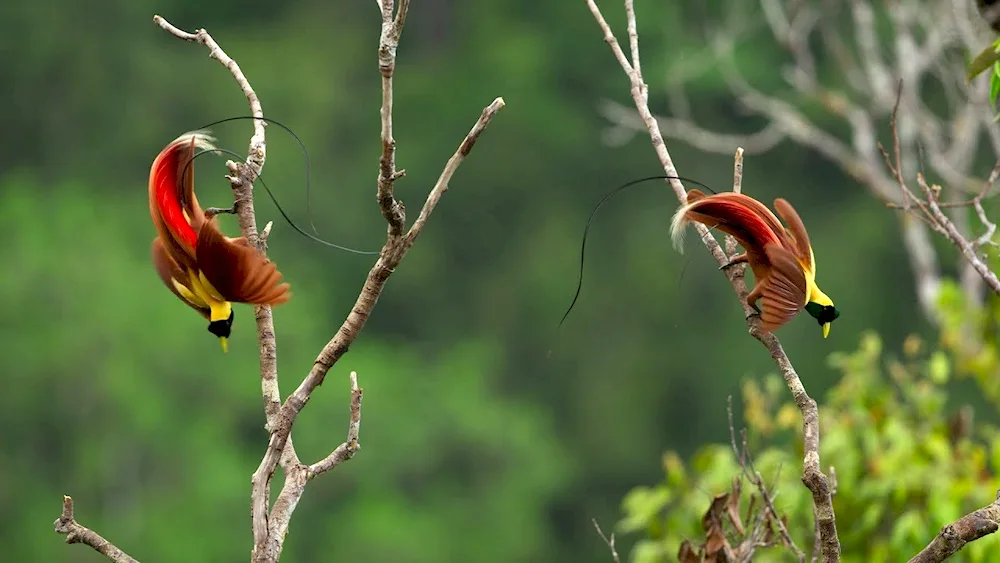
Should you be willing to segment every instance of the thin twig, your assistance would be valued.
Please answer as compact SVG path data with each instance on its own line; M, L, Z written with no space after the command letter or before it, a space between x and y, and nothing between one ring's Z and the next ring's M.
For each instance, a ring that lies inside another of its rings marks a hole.
M938 535L919 553L908 561L910 563L940 563L959 551L968 543L993 533L1000 529L1000 491L998 491L997 500L986 506L966 515L952 523L942 527Z
M927 197L928 205L932 217L944 233L959 250L968 262L983 279L987 286L1000 297L1000 280L997 276L983 261L977 253L975 244L966 239L956 226L947 216L938 205L937 200L940 186L929 186L923 176L918 173L917 182Z
M66 536L66 544L81 543L89 546L115 563L138 563L136 560L97 533L75 521L73 499L69 496L64 496L61 516L54 523L55 532Z
M733 193L741 193L742 189L743 167L743 163L744 149L741 147L737 147L734 156L734 170Z
M346 441L340 445L330 454L325 458L309 466L309 478L311 479L333 469L341 463L350 459L360 449L359 440L359 435L361 415L361 405L363 397L363 389L358 386L356 372L351 372L350 377L352 396L350 412L350 422Z
M840 549L828 477L820 470L819 457L819 421L817 403L807 394L795 370L774 334L761 329L759 317L744 301L749 292L743 277L744 269L726 268L725 273L744 308L751 334L765 346L778 366L803 417L804 450L803 483L812 491L815 517L820 524L824 563L839 561ZM633 100L650 136L653 147L667 176L678 176L677 172L665 144L656 119L649 110L646 93L646 86L641 74L629 65L615 36L594 1L587 0L588 5L612 50L630 81ZM728 263L728 257L722 248L702 224L694 224L701 239L720 267ZM670 183L679 201L683 203L686 198L686 191L680 180L672 179ZM633 0L625 0L627 18L635 19Z
M606 536L597 522L596 518L592 518L592 522L594 527L602 539L609 547L612 557L613 563L620 563L620 558L615 546L615 536L613 532L610 536Z

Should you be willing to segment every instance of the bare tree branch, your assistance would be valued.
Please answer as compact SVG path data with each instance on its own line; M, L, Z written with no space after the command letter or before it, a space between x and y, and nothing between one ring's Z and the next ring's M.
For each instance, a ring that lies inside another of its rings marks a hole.
M903 209L928 224L935 230L947 237L958 249L970 266L995 293L1000 296L1000 281L995 273L983 261L977 252L978 248L986 244L997 245L992 239L997 226L988 219L982 206L982 200L1000 175L1000 159L979 193L970 202L953 202L952 208L961 205L973 207L985 228L984 234L972 241L968 240L955 223L942 209L940 199L941 187L936 185L928 185L922 173L917 173L917 182L927 200L921 200L908 187L902 172L902 165L899 148L900 142L897 125L897 115L900 97L897 97L897 102L893 109L890 119L890 128L893 140L894 158L890 159L888 152L879 144L886 166L896 179L901 191L905 195Z
M979 539L995 532L1000 528L1000 491L998 491L997 500L990 504L973 512L942 528L938 535L919 553L908 561L910 563L940 563L959 551L968 543Z
M960 232L954 223L944 213L939 206L938 199L941 188L936 185L928 185L922 174L918 174L917 181L927 198L927 202L933 218L946 235L985 282L990 289L1000 296L1000 280L997 276L983 261L977 251L978 243L992 242L991 238L996 229L996 225L990 222L981 211L981 203L978 199L975 203L977 212L987 228L986 233L977 239L970 241Z
M139 563L119 548L95 532L75 521L73 499L69 496L64 496L61 516L54 523L55 531L66 536L66 543L70 544L77 543L82 543L89 546L115 563Z
M804 448L803 481L813 494L814 514L819 523L824 562L840 561L840 545L837 534L829 480L819 467L819 424L817 403L808 395L778 339L772 333L761 330L759 318L745 302L748 291L743 277L745 268L724 268L725 273L743 306L751 334L765 346L778 366L803 416ZM594 0L586 1L614 55L630 80L632 97L640 117L650 136L653 147L667 176L678 175L665 144L656 119L648 108L648 88L639 70L638 36L632 34L629 38L634 60L630 63ZM729 263L729 258L704 225L696 223L695 226L703 243L721 267ZM670 183L679 201L684 203L687 193L680 180L671 179ZM625 0L629 29L633 29L635 18L633 0Z
M254 120L254 134L251 138L247 161L243 163L227 162L230 173L228 177L232 185L240 229L244 237L262 253L266 252L265 242L258 236L253 201L253 183L262 170L266 153L265 124L264 120ZM268 429L272 428L281 403L278 382L275 333L271 308L267 306L254 306L260 352L260 369L262 392ZM249 101L252 116L263 117L261 104L249 82L235 61L229 57L204 29L199 29L193 34L180 30L159 16L154 16L154 22L165 30L179 38L200 43L209 48L210 55L230 70ZM268 540L268 507L270 474L265 479L255 472L252 480L251 509L255 556L261 552ZM290 443L282 456L283 465L288 473L300 464Z
M395 168L395 142L392 136L392 80L397 49L408 9L409 0L401 0L397 9L392 0L377 0L383 20L379 43L378 61L382 82L381 128L383 148L377 184L377 201L388 226L387 240L358 297L354 307L336 334L320 353L311 370L295 391L283 403L279 394L273 321L269 307L255 307L260 353L262 392L270 437L268 447L251 481L251 515L254 544L251 558L254 563L275 563L280 557L291 517L309 480L329 471L353 457L359 449L360 416L363 391L358 385L356 373L351 372L350 420L347 439L324 458L311 465L303 464L295 452L291 437L294 421L329 370L357 337L371 313L386 282L418 237L458 168L504 103L503 98L497 98L490 104L447 162L416 220L404 235L405 209L393 196L393 184L404 172ZM263 114L259 100L239 66L227 55L204 29L189 33L177 28L158 15L153 21L176 37L205 45L211 56L229 69L245 94L256 119L248 157L244 163L227 162L241 231L250 243L264 253L271 222L258 237L252 197L253 182L260 174L266 155ZM279 463L285 474L284 485L269 512L270 484ZM67 496L69 509L64 508L65 527L72 521L72 504Z
M294 422L316 388L321 385L328 371L347 351L365 325L388 279L412 246L440 198L447 189L450 179L495 115L505 106L502 98L497 98L487 107L446 165L414 223L404 235L405 209L393 197L393 183L404 174L395 168L395 142L392 137L392 82L396 52L408 8L408 0L402 0L393 17L393 0L381 0L380 4L383 19L379 50L379 69L382 76L383 104L381 113L383 153L379 166L378 201L388 225L387 239L375 264L370 271L353 308L336 334L323 348L310 371L293 393L284 401L270 428L271 435L268 448L253 478L255 499L266 499L267 486L289 442ZM312 467L296 462L290 471L287 467L286 484L276 503L268 527L267 542L263 552L255 554L255 561L276 561L280 555L288 520L309 478L325 472L353 454L350 438L344 450L338 449Z
M358 385L356 372L351 372L350 378L352 393L350 423L346 441L339 446L327 457L309 466L309 479L315 477L332 469L341 463L351 458L361 448L358 443L361 417L361 405L364 391Z
M689 120L664 117L657 117L661 129L669 137L681 140L702 151L729 154L729 146L742 145L749 154L760 154L769 151L786 138L786 134L774 124L769 124L759 131L745 135L719 133L700 127ZM610 145L621 145L628 141L636 132L645 130L643 122L636 115L634 111L613 100L605 100L599 107L600 112L614 127L605 133Z

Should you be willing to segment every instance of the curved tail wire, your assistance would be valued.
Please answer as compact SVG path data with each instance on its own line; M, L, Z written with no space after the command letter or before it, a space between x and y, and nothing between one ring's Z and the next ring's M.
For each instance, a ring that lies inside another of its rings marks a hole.
M257 179L265 189L269 197L285 220L291 225L293 229L302 235L314 241L324 245L351 253L361 255L378 255L381 251L363 251L347 247L332 243L317 237L301 229L288 215L281 206L272 192L266 184L260 174ZM215 148L201 151L195 154L185 167L185 172L187 167L192 165L197 158L203 155L211 153L220 153L229 155L241 160L246 158L235 151L217 147Z
M578 283L572 300L569 306L556 328L560 328L576 304L581 292L583 279L586 241L591 224L597 212L606 202L626 188L630 187L643 182L659 179L676 179L698 185L714 193L716 193L712 188L696 180L677 176L667 175L656 175L634 180L626 183L615 188L604 196L595 207L588 218L583 234L580 255L580 265L578 277ZM687 203L681 207L686 207Z

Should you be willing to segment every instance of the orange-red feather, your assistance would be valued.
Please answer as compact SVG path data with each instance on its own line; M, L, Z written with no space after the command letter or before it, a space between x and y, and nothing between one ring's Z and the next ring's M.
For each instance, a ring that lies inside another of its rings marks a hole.
M211 138L202 131L183 135L166 146L155 159L151 167L149 183L150 212L157 234L152 247L153 262L159 276L166 286L180 299L207 317L208 311L190 303L179 294L172 281L191 288L188 269L202 273L226 301L265 305L275 305L286 302L291 297L289 283L281 283L282 275L271 261L249 246L244 238L231 239L220 233L215 219L206 217L195 196L192 159L196 147L212 149Z

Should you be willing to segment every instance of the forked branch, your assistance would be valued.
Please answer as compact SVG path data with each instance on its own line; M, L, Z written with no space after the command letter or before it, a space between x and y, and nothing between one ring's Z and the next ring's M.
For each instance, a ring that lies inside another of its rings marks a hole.
M405 210L393 195L393 183L405 174L395 166L395 143L392 132L393 77L397 49L410 1L377 0L382 19L378 55L378 68L382 78L381 138L382 147L376 193L380 210L388 225L387 239L376 262L372 268L350 313L340 328L319 354L311 369L293 393L282 403L279 393L274 328L270 307L255 307L260 349L262 392L270 437L268 447L251 481L251 515L254 545L252 555L253 563L275 563L280 557L291 517L309 480L329 471L353 457L359 449L359 432L363 391L358 385L356 373L350 373L351 392L350 415L347 439L324 458L310 465L304 464L296 455L290 435L296 418L337 360L345 354L366 323L386 283L422 231L457 170L493 118L504 106L503 98L497 98L488 106L445 165L415 221L405 233ZM256 118L246 163L227 162L242 234L263 253L269 228L258 237L251 187L264 166L265 152L264 120ZM176 37L205 45L211 57L218 60L231 72L247 98L254 117L263 118L260 102L242 71L203 28L191 33L180 30L158 15L153 21ZM268 510L271 481L279 463L285 474L284 485L272 507ZM81 535L80 526L74 538L92 537ZM72 522L72 504L67 521Z
M987 245L998 246L993 238L998 226L987 217L982 203L1000 175L1000 159L996 164L982 188L971 200L942 203L941 197L942 188L938 185L929 185L922 172L917 174L916 181L921 190L923 197L913 192L908 186L903 173L897 119L902 89L901 82L890 120L890 129L893 141L893 156L879 143L878 147L883 157L885 164L897 183L902 196L902 204L893 205L928 225L932 229L946 237L960 252L969 265L982 279L989 288L1000 296L1000 281L995 273L988 267L979 253L980 248ZM964 208L973 208L984 229L981 235L971 240L965 236L952 219L944 212L943 208Z
M66 544L81 543L89 546L115 563L139 563L119 548L92 530L80 524L75 520L73 499L69 496L64 496L61 516L54 523L55 531L66 536Z

